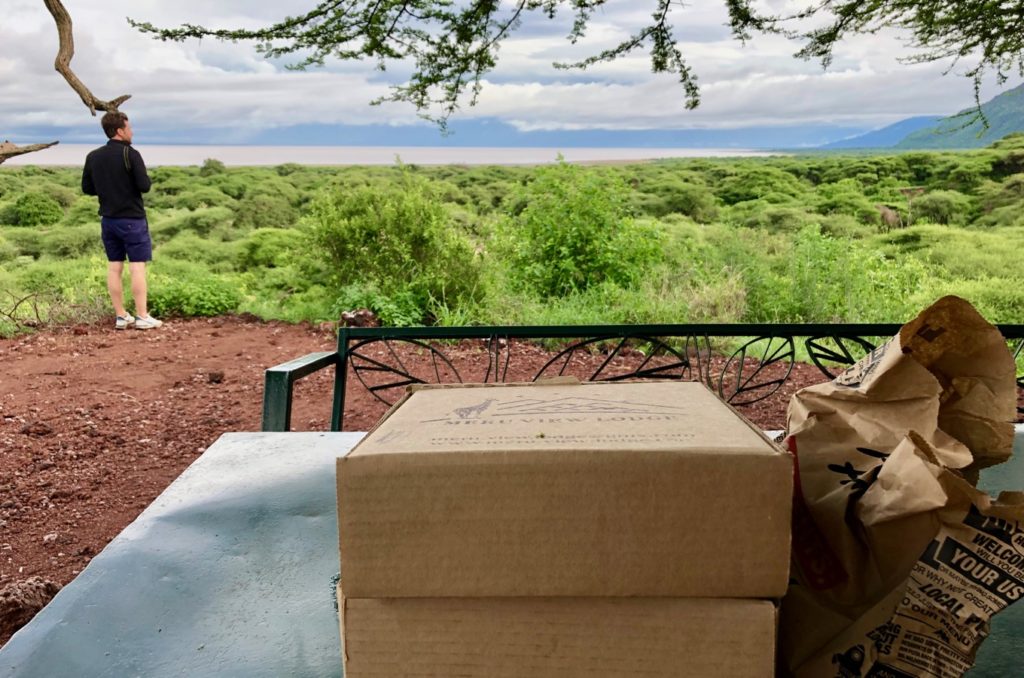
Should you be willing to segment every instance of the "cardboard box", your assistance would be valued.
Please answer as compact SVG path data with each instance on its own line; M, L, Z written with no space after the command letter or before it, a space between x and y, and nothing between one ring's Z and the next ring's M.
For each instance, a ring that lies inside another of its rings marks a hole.
M344 599L340 594L345 678L395 677L400 676L487 678L566 678L603 676L757 678L775 675L776 607L769 601L726 599L620 598L492 598Z
M341 567L347 593L351 598L534 596L642 596L768 598L782 596L788 581L792 459L702 385L684 382L602 383L427 388L412 392L337 465Z

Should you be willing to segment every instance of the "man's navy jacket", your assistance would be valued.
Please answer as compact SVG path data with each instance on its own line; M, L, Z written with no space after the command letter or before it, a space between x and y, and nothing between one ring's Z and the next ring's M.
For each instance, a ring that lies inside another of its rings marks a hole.
M89 153L86 159L82 179L82 189L85 194L99 196L99 214L104 217L121 218L146 218L142 195L150 190L151 185L142 156L129 143L112 139L104 146L96 149Z

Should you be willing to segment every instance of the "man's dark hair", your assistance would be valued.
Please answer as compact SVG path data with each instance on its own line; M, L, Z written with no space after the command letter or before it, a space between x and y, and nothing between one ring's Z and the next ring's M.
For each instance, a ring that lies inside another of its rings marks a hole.
M119 111L111 111L104 114L101 120L101 125L108 139L113 138L116 134L118 130L123 128L128 119L127 115Z

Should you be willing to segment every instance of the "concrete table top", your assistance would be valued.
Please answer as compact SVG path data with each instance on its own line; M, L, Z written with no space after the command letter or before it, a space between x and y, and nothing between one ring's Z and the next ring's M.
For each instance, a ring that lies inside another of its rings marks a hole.
M335 461L362 437L361 433L294 432L290 433L230 433L223 435L98 555L82 573L0 651L0 678L227 676L259 677L298 676L342 676L337 614L334 603L334 576L338 573ZM981 647L971 678L999 678L1024 672L1024 606L1012 606L993 619L992 634ZM1018 426L1013 461L982 473L981 486L990 492L1024 489L1024 427Z

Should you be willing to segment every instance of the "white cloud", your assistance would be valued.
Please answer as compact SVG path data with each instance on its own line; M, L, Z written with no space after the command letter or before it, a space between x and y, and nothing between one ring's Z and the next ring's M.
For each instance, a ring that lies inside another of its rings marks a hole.
M723 1L716 0L675 9L679 44L702 87L702 107L689 112L674 74L651 75L647 50L583 71L555 71L552 61L575 61L621 41L649 20L653 2L614 0L594 14L587 36L575 46L565 40L572 14L564 9L555 25L536 13L503 46L498 67L488 78L478 106L461 110L460 118L494 117L527 129L628 128L637 129L838 123L868 127L883 125L911 115L952 113L972 103L972 83L954 74L943 77L941 65L906 65L897 60L908 53L893 34L851 39L842 45L830 70L792 57L799 45L777 37L759 36L744 46L729 37ZM134 96L125 107L140 129L189 130L201 127L256 129L303 123L367 124L372 123L413 124L419 119L408 104L369 106L368 101L387 93L387 83L408 71L408 64L396 64L382 75L371 63L329 63L327 68L294 73L257 55L252 45L190 40L183 43L161 42L130 29L124 16L170 27L189 21L215 27L260 26L306 9L264 0L176 0L78 0L68 6L75 24L76 56L71 66L97 97L110 98L127 92ZM14 128L36 125L82 125L90 120L78 98L52 68L58 42L52 21L41 0L5 0L5 34L0 46L0 121ZM984 99L1000 89L986 84Z

